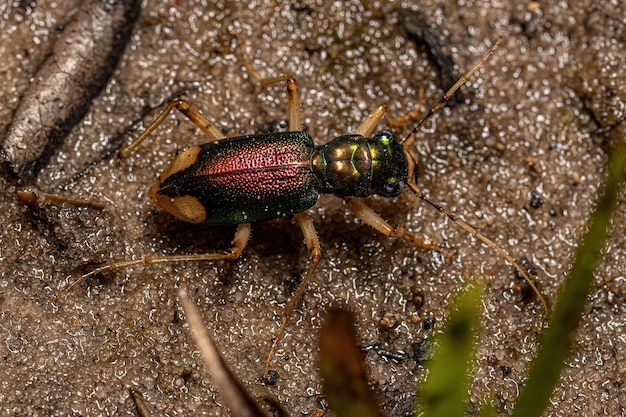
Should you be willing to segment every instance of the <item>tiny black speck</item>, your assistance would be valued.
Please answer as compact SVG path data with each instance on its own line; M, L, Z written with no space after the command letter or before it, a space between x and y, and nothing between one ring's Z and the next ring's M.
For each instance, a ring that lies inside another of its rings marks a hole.
M275 385L279 377L279 373L277 371L273 370L269 370L267 378L262 377L258 380L264 385L269 386Z
M532 190L531 195L530 206L535 209L538 209L543 203L543 201L541 197L538 192Z
M423 329L425 330L429 330L433 328L436 322L436 319L433 317L428 317L430 318L426 318L423 322Z

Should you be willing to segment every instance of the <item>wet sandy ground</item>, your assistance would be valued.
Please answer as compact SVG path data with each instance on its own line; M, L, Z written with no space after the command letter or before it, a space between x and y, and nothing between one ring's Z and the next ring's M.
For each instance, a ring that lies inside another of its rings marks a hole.
M611 143L623 141L626 92L623 70L626 53L623 6L618 2L583 1L572 9L563 2L430 1L410 2L250 2L160 1L146 3L120 66L83 121L76 126L33 185L42 190L106 202L105 211L48 205L34 210L16 203L16 182L4 171L0 177L0 354L0 415L134 415L129 386L141 392L155 415L227 415L189 336L174 289L187 287L227 358L254 396L277 398L296 416L320 406L320 384L316 372L316 334L328 305L347 304L359 317L358 329L373 382L394 416L410 402L422 369L425 342L443 321L449 297L469 276L481 276L485 282L483 333L479 343L471 401L474 410L489 396L503 416L512 409L545 319L539 303L511 291L518 283L510 267L491 251L408 194L391 201L374 197L370 205L390 221L457 251L453 259L379 235L356 220L336 197L324 196L312 210L324 252L315 277L272 365L280 374L276 385L264 388L257 380L285 303L308 264L300 230L287 220L257 224L242 258L234 262L190 263L137 267L108 273L79 285L65 300L54 302L55 293L98 263L155 254L206 252L228 246L234 227L196 228L174 220L149 202L145 191L178 148L204 141L195 127L181 116L169 117L146 144L130 159L104 158L77 181L70 178L122 139L127 144L170 98L182 92L229 136L285 127L286 95L279 86L260 93L238 56L233 32L240 33L252 64L264 75L293 74L299 82L306 130L320 143L355 129L371 109L386 101L395 115L413 108L422 87L427 104L438 101L446 75L429 55L427 46L405 30L415 11L423 13L456 75L473 64L499 36L505 38L499 51L460 92L459 97L421 133L416 146L421 159L420 184L431 197L482 230L517 258L524 255L536 266L545 296L554 301L594 201ZM624 321L625 212L622 204L573 353L547 413L552 416L623 414L626 407ZM1 104L0 131L4 134L21 95L77 3L8 1L0 5ZM397 130L406 135L412 123Z

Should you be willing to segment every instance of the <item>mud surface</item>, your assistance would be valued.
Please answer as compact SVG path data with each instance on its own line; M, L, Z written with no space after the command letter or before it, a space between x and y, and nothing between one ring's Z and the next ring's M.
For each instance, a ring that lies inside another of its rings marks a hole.
M39 176L35 186L44 191L106 202L105 211L47 204L34 209L16 203L16 185L6 172L0 174L0 415L135 415L128 387L140 392L155 415L227 415L189 335L174 290L184 285L201 309L225 356L255 397L274 397L296 416L320 406L320 384L316 371L316 335L328 305L347 304L359 317L358 329L374 385L391 409L406 409L421 373L425 346L444 318L449 297L471 275L485 279L484 325L471 400L475 410L488 395L503 416L512 409L544 321L540 303L511 291L519 282L502 259L407 193L396 200L372 199L371 205L386 218L457 252L453 259L382 236L357 221L338 199L327 195L311 210L322 242L323 259L272 365L280 376L275 386L263 387L257 380L286 301L308 263L300 231L287 220L255 224L250 244L237 262L191 263L136 267L104 274L80 285L62 301L53 301L56 293L81 274L104 262L158 254L205 252L228 247L235 227L198 228L174 220L149 202L145 192L178 148L204 141L198 129L179 115L169 117L146 144L127 160L99 156L136 136L170 97L182 93L228 135L255 133L286 124L286 93L280 86L261 92L242 64L233 33L239 33L252 65L264 75L293 74L298 80L306 129L320 143L354 129L376 105L387 102L396 116L414 107L423 87L426 103L436 103L443 91L443 70L432 56L432 48L405 31L403 24L415 9L427 18L442 55L451 57L456 75L473 64L499 36L505 38L499 51L420 135L416 145L421 159L420 185L435 200L479 228L517 258L526 255L537 269L546 297L555 300L594 200L612 142L623 141L626 92L623 70L626 53L623 6L616 2L584 1L569 9L565 2L488 2L484 1L356 2L216 2L167 0L146 2L123 59L108 86ZM622 204L573 353L548 412L550 416L621 415L626 407L623 381L626 364L624 282L626 213ZM9 1L0 6L1 101L0 134L3 138L19 99L78 2ZM75 181L72 176L96 160L94 167ZM402 134L411 130L412 122L397 130Z

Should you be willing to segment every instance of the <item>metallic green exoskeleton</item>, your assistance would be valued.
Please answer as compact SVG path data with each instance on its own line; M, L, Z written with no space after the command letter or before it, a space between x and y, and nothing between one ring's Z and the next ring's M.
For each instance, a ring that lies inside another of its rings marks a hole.
M404 190L408 174L407 161L402 146L391 131L384 130L369 138L358 135L339 136L323 146L315 146L310 136L303 132L288 132L243 136L225 139L190 148L178 155L161 176L160 182L151 189L150 195L161 206L183 220L195 223L220 224L250 223L292 215L312 207L322 192L349 197L367 197L371 195L396 196Z

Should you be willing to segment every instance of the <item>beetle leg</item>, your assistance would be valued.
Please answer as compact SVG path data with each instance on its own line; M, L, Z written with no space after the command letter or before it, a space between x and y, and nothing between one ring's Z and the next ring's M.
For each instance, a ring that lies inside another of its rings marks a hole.
M200 111L188 102L179 98L172 100L153 122L148 126L144 132L129 145L120 151L120 156L124 158L128 157L136 147L140 145L164 120L175 107L180 112L185 116L193 123L204 132L211 142L224 138L223 134L216 126L200 113Z
M376 127L376 126L387 112L387 105L383 104L375 108L357 128L353 133L364 137L369 137Z
M302 121L299 91L296 80L293 76L285 74L275 77L264 78L260 74L252 65L247 58L242 47L243 42L242 41L238 34L234 34L238 41L242 56L242 61L248 72L252 76L260 83L262 88L266 88L277 83L286 82L288 97L289 131L296 132L302 132Z
M260 79L261 84L264 89L272 85L282 82L286 82L288 98L289 127L289 131L298 132L302 131L302 121L300 100L299 91L295 78L290 75L281 75L281 76L269 78L264 78Z
M77 206L84 206L99 210L103 210L106 204L95 202L88 200L67 198L59 195L40 192L38 191L22 191L18 190L16 193L19 202L27 205L36 207L40 204L40 200L47 200L56 203L60 203L71 204Z
M251 231L251 227L249 223L244 224L239 224L236 231L229 250L219 253L194 254L182 255L156 256L148 255L140 259L115 262L93 270L88 273L83 275L63 290L56 298L57 301L62 298L78 284L89 277L106 271L123 268L135 265L144 264L173 263L173 262L194 261L221 260L233 260L239 257L247 244Z
M386 124L392 129L398 129L402 127L408 123L408 122L418 120L422 114L421 109L426 103L426 99L424 97L424 89L423 87L419 89L417 96L417 102L412 109L404 113L397 116L393 116L389 110L387 117Z
M357 128L353 134L364 136L362 137L369 137L372 133L382 118L387 114L387 124L392 128L397 128L402 126L411 120L419 118L421 106L424 104L423 93L423 89L421 89L418 97L419 101L413 109L399 116L394 117L389 113L388 106L384 104L380 105L369 114L366 118Z
M304 236L304 240L309 251L310 261L310 265L305 276L298 286L294 294L286 306L283 314L283 318L280 326L273 340L271 348L266 361L263 376L264 380L268 377L269 367L272 358L276 351L279 342L284 334L285 330L294 311L298 305L307 286L310 279L314 272L321 257L321 249L319 241L312 218L304 212L294 214L294 220L300 227Z
M401 238L416 245L429 250L436 250L448 257L452 256L449 252L439 247L431 240L418 237L407 231L402 227L393 227L372 209L361 199L350 197L343 197L344 201L353 213L364 222L381 233L387 236L397 238Z

